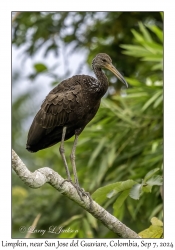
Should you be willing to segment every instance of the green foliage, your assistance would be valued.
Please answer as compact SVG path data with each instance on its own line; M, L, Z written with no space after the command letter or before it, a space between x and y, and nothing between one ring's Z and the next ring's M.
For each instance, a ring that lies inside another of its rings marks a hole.
M104 203L107 198L110 199L115 196L119 193L128 190L130 190L133 185L135 185L135 182L131 180L126 180L128 181L114 183L112 184L107 185L104 187L98 189L93 193L92 198L101 205Z
M155 217L154 216L151 220L152 225L147 229L146 229L139 233L139 235L143 238L162 238L163 236L163 225L162 221L159 220Z
M152 67L151 66L151 70L159 70L157 69L163 70L163 52L162 48L163 36L162 30L161 30L157 27L154 25L147 25L147 26L157 37L160 40L161 44L153 40L149 32L144 25L140 22L139 21L139 26L141 33L141 35L138 31L132 30L132 34L134 35L136 42L140 45L121 45L121 47L125 49L124 54L142 58L143 61L153 62L154 63Z
M140 198L141 195L145 192L151 192L153 186L161 186L163 185L163 181L162 177L157 175L155 176L154 177L154 173L158 171L159 169L157 168L155 169L154 169L149 172L146 175L142 182L143 183L138 184L138 183L134 185L131 189L129 194L131 198L136 199L136 200ZM149 178L146 176L150 175L151 177Z
M100 110L96 117L91 124L92 131L96 131L96 138L91 134L91 145L92 152L94 151L96 161L101 166L98 170L100 174L97 173L92 164L91 172L92 176L97 175L96 181L94 185L98 185L102 180L105 183L113 183L114 181L125 180L132 178L140 183L135 184L128 193L126 189L118 196L112 188L117 184L121 184L121 182L116 182L115 184L110 184L98 190L94 193L94 199L96 196L98 202L105 201L107 194L111 195L110 200L106 201L105 208L113 204L114 214L122 220L128 208L130 209L130 215L139 218L139 211L142 205L147 202L143 195L137 204L138 210L133 211L131 208L127 207L130 202L128 198L122 209L121 204L130 195L133 199L138 199L143 192L152 192L152 185L162 185L162 177L159 175L154 175L162 165L163 159L163 122L162 118L163 106L162 107L163 95L162 82L161 78L154 81L157 68L153 70L156 72L146 79L144 84L132 78L127 78L127 80L133 88L128 89L126 94L121 97L115 94L110 99L104 99ZM132 45L132 49L127 47L128 51L133 51L133 55L138 55L134 49L138 45ZM145 211L152 205L149 201L148 206L142 207ZM119 211L116 210L119 203ZM88 137L84 133L82 136ZM90 187L94 183L90 182ZM150 60L149 68L152 63ZM159 209L157 212L161 210L158 204ZM141 217L144 217L142 212ZM87 132L89 134L90 128ZM105 137L101 136L105 134ZM145 178L143 179L144 174Z
M137 72L140 67L140 64L137 58L133 57L126 57L122 52L120 46L122 44L127 44L131 42L132 38L131 30L139 31L139 27L138 23L141 22L152 27L156 27L161 30L162 28L162 19L159 12L90 12L22 12L17 17L15 22L13 24L13 35L12 37L13 45L18 48L24 47L23 57L34 57L44 46L43 59L51 54L53 54L59 58L61 50L60 49L62 43L64 43L65 48L69 45L70 55L74 52L85 50L87 54L87 61L90 65L96 54L100 52L104 52L110 55L113 60L114 64L120 72L121 69L124 75L129 76ZM107 76L115 89L120 89L122 85L107 72ZM57 76L53 76L55 81L60 80L59 72L57 72ZM146 68L142 69L145 76L147 73ZM77 70L81 72L82 64ZM155 42L158 42L156 37L155 37ZM66 58L65 50L63 52ZM67 72L67 75L69 71L67 67ZM67 77L66 73L64 77Z
M33 80L41 73L49 71L48 70L47 66L45 64L41 63L36 63L33 65L34 71L34 73L30 74L29 77L32 81Z
M92 195L92 197L95 201L101 205L113 203L113 214L117 216L121 207L125 201L127 197L131 196L130 197L136 200L138 200L143 193L146 192L151 192L153 186L158 185L158 186L162 186L162 177L157 175L153 175L160 169L156 168L147 173L145 177L140 184L132 180L122 181L124 182L118 182L111 184L109 184L96 190ZM109 202L111 198L112 202Z
M163 78L162 74L163 64L163 46L162 18L159 12L126 12L107 12L103 13L89 12L22 12L16 19L13 25L13 44L16 48L25 46L24 55L32 57L43 47L43 56L47 57L51 53L55 53L59 59L60 54L59 45L61 41L65 47L71 44L72 48L71 53L83 50L87 53L87 63L91 63L93 57L100 52L109 53L117 69L122 72L129 84L129 90L121 89L121 85L110 73L106 71L109 81L109 90L106 96L102 101L100 108L96 116L88 125L79 137L76 155L77 168L80 185L87 191L93 194L94 199L101 204L129 227L139 233L149 226L149 220L155 216L162 221L162 201L160 187L162 183L163 143ZM38 213L42 213L37 228L48 230L49 226L54 226L58 229L62 226L64 230L72 229L71 233L52 234L47 232L45 235L33 234L32 237L54 238L84 238L111 238L116 236L90 215L57 192L51 187L46 185L39 189L33 190L25 186L14 174L12 191L13 199L13 237L26 237L18 230L21 225L31 226ZM30 125L29 118L33 118L36 113L37 96L39 92L34 84L32 93L25 92L13 99L12 120L12 145L19 155L32 170L41 167L48 166L59 172L59 174L65 177L65 172L58 148L58 144L50 148L31 154L25 150L27 132ZM28 76L29 81L34 80L39 75L49 75L53 78L50 82L57 84L61 78L59 74L53 73L57 65L49 68L43 59L34 64L32 73L34 78ZM66 156L70 155L73 138L65 142ZM19 80L21 72L13 75L14 89L21 84ZM24 195L15 187L20 187ZM67 158L69 166L71 161ZM67 75L69 70L65 69Z
M41 72L48 70L47 69L46 65L45 65L41 63L37 63L33 65L35 66L34 67L36 71L40 73Z

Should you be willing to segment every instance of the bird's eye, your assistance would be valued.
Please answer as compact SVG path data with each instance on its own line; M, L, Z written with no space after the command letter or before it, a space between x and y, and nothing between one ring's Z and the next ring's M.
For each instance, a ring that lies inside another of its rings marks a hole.
M106 62L106 59L102 59L103 62Z

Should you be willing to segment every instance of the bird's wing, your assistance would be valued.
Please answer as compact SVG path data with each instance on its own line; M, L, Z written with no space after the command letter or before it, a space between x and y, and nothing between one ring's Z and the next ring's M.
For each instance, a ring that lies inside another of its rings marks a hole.
M45 99L40 109L35 118L35 120L42 128L46 129L53 128L57 126L62 126L67 125L65 124L73 119L73 112L74 110L74 115L76 120L76 116L75 111L77 107L81 105L82 99L81 90L81 86L79 85L74 85L76 86L72 86L72 88L59 92L57 92L51 91Z

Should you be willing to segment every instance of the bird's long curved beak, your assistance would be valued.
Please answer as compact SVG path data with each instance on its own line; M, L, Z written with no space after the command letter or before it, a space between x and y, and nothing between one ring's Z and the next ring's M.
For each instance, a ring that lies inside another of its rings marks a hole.
M123 83L124 83L127 88L128 88L128 85L125 79L124 78L116 68L111 64L106 64L105 67L106 68L111 71L114 75L116 75L117 78Z

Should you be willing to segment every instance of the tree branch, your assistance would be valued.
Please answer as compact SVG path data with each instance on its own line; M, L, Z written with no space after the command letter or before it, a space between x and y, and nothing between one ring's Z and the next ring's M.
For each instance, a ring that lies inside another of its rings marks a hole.
M28 169L12 148L12 167L18 176L23 180L25 184L32 188L38 188L47 183L51 185L60 192L75 202L80 206L90 213L96 218L102 222L106 227L123 238L139 238L141 237L121 222L115 217L109 213L102 207L94 201L92 199L92 205L90 208L90 201L88 197L84 197L84 201L81 200L76 190L72 184L68 182L64 182L62 186L61 185L64 180L59 174L50 168L46 167L38 169L32 173Z

